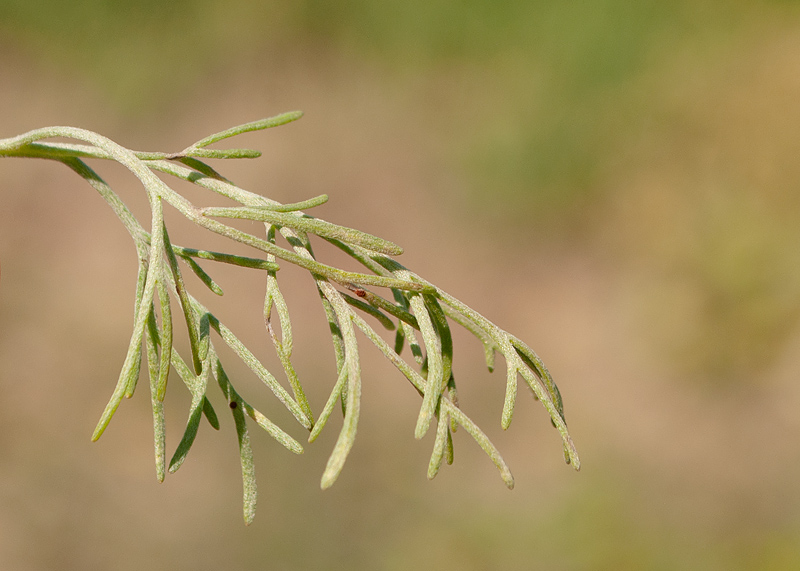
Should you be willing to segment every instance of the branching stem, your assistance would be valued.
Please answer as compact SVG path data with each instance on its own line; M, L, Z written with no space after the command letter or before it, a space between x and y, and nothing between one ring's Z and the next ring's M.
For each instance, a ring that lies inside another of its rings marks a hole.
M242 466L245 523L253 521L256 497L255 471L246 418L250 419L290 451L303 453L298 441L242 398L225 372L211 336L221 338L287 409L314 441L331 419L337 401L342 402L343 424L322 477L321 488L328 488L339 478L355 440L361 405L361 370L357 328L407 379L423 398L415 427L415 438L423 438L436 420L434 444L427 477L436 477L445 459L453 463L453 431L462 426L496 465L509 489L515 482L502 457L483 431L459 409L455 382L450 322L460 324L483 344L489 370L493 370L495 353L500 353L506 361L506 395L501 416L502 429L510 427L517 395L518 377L522 378L547 411L562 440L567 461L577 470L581 463L566 424L561 396L545 364L523 341L505 331L462 302L402 266L391 257L402 254L400 246L376 236L331 223L303 212L328 202L325 195L286 205L237 187L200 159L254 158L261 154L251 149L208 149L210 145L240 134L286 124L301 117L301 112L290 112L212 134L176 153L132 151L92 131L70 127L47 127L0 141L0 157L45 158L62 162L89 183L110 206L133 239L139 264L131 341L115 388L91 438L96 441L103 433L124 397L132 397L140 374L144 344L153 415L156 472L159 482L166 476L164 402L170 371L177 372L192 396L186 428L167 468L172 473L184 463L197 435L203 415L216 430L220 423L208 397L209 376L214 376L233 415ZM225 324L189 293L178 260L182 260L218 296L223 291L199 262L213 261L266 271L264 322L291 390L287 389ZM279 261L301 267L314 279L330 328L337 373L332 391L316 421L292 360L293 336L288 306L279 285ZM164 202L197 226L256 250L254 257L184 247L173 243L164 221ZM147 231L112 188L86 163L87 159L113 160L125 166L143 185L152 212ZM234 206L197 207L161 179L156 173L194 184L233 201ZM366 269L366 273L348 271L317 261L309 236L316 236L338 247ZM173 302L180 306L192 355L189 367L174 347ZM264 223L264 239L221 222L217 218L257 221ZM397 330L393 348L361 317L368 314L389 330ZM411 347L412 363L399 356L405 343ZM382 296L368 288L387 288L393 295ZM54 137L73 139L80 143L47 142ZM278 234L290 247L277 245Z

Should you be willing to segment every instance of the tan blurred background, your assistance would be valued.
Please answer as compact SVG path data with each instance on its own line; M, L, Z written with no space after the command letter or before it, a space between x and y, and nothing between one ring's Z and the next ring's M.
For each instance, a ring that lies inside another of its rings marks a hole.
M0 138L54 123L86 127L135 149L175 151L216 130L288 110L305 110L302 121L240 140L264 152L262 159L221 165L224 173L245 187L285 202L330 194L318 216L381 235L406 247L402 262L527 341L543 357L559 384L584 468L577 474L563 464L559 442L541 406L525 396L507 433L499 428L504 376L484 370L480 345L459 333L454 360L464 409L486 429L510 464L518 486L506 491L490 462L465 434L456 434L456 462L430 483L425 475L432 438L413 440L418 395L364 343L364 411L356 445L338 484L323 493L317 485L340 422L295 457L253 429L260 499L256 522L247 529L241 519L241 484L233 425L218 405L223 428L218 434L204 424L184 468L158 485L152 464L151 420L145 387L123 404L100 442L88 442L124 359L132 317L135 253L121 225L91 188L61 165L18 159L0 161L0 566L4 569L415 569L427 564L442 569L799 569L800 557L800 7L791 1L600 1L589 3L323 0L319 2L0 0ZM334 380L332 351L310 281L286 264L280 274L294 308L297 366L318 412ZM227 293L211 307L264 356L272 359L260 315L264 276L207 266ZM116 164L93 164L146 221L141 188ZM173 378L167 398L169 452L180 439L188 405L187 393ZM291 422L253 377L232 366L239 391L285 425ZM173 217L175 241L193 247L221 246Z

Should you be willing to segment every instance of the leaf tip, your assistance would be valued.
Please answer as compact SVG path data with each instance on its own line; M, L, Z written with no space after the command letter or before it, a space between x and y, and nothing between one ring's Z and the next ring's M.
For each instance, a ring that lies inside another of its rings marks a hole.
M106 429L111 419L111 415L105 416L100 419L93 433L91 438L91 442L97 442Z
M415 430L415 438L418 440L422 439L426 434L430 426L431 418L430 416L423 413L419 416L417 424Z
M580 459L577 453L574 449L572 450L567 450L565 447L565 459L566 463L571 465L576 471L580 471L581 465Z
M326 472L323 476L321 480L320 487L323 491L329 488L335 483L338 475L331 475Z

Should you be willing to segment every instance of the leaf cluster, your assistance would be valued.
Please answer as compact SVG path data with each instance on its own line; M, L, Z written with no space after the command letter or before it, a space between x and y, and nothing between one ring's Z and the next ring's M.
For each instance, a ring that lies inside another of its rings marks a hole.
M115 388L91 438L95 441L102 435L123 398L133 396L144 367L147 376L153 415L156 471L159 481L180 468L194 443L203 417L217 430L219 419L207 396L212 380L219 386L232 415L239 445L244 489L244 519L249 524L255 515L256 484L247 418L289 450L299 455L304 446L240 396L224 368L214 342L225 343L308 432L308 442L315 441L340 401L343 414L342 427L321 479L322 488L329 488L339 476L355 440L359 418L362 380L357 330L394 365L422 398L414 435L420 440L434 426L435 436L427 477L435 477L444 461L453 462L453 433L462 427L491 458L509 489L515 484L509 468L483 431L460 409L453 367L452 324L464 327L483 344L488 369L493 371L497 352L506 362L506 392L501 421L504 430L511 423L520 377L546 409L563 442L566 460L578 470L580 461L568 431L558 388L540 358L525 344L449 294L402 266L393 257L403 252L396 244L364 232L325 221L304 212L327 202L325 195L292 204L282 204L236 186L203 160L259 157L259 151L248 149L209 150L208 146L242 133L278 126L299 119L303 113L291 112L229 129L204 138L178 153L135 152L91 131L69 127L49 127L0 141L0 156L47 158L62 162L94 187L119 218L132 237L139 258L132 338ZM280 262L303 267L314 281L328 322L338 375L324 407L316 418L292 363L293 337L289 309L278 282ZM199 263L212 261L265 271L264 322L286 378L287 389L255 356L235 334L188 291L184 276L187 267L215 294L223 295L220 287ZM196 225L257 250L257 258L183 247L171 240L163 217L166 203ZM152 212L148 230L140 223L110 186L84 160L111 159L125 166L142 182ZM185 432L168 462L166 454L164 398L170 373L176 373L192 396ZM197 207L162 180L156 173L186 181L234 201L234 207ZM335 245L365 268L363 273L347 271L317 261L309 237L313 235ZM231 218L264 222L264 236L251 235L223 222ZM192 354L182 356L173 344L177 321L183 323ZM395 335L391 345L363 318L368 315ZM43 142L54 137L74 139L81 143ZM400 355L408 345L410 359Z

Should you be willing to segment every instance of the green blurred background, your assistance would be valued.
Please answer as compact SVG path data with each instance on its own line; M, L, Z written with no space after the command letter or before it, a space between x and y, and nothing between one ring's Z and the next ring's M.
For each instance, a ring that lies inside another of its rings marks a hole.
M92 128L133 149L174 151L218 129L296 108L306 112L300 123L241 138L265 157L219 167L240 185L286 202L329 193L319 216L381 235L406 247L402 262L527 341L542 356L559 383L584 468L577 474L563 464L558 438L539 403L521 398L512 428L499 429L504 375L486 373L479 344L458 336L455 363L464 410L485 427L510 464L518 485L506 491L492 465L463 433L456 436L456 462L430 483L424 477L432 438L413 440L418 396L365 345L364 412L356 446L338 483L323 493L317 485L337 427L295 458L262 434L253 433L261 496L256 522L243 527L235 436L229 421L218 434L204 426L186 465L160 486L153 475L148 398L143 393L124 403L100 443L88 442L124 358L130 324L136 256L122 227L88 185L57 164L15 160L0 162L0 364L0 566L5 569L413 569L428 564L443 569L800 569L800 45L800 5L791 1L551 2L527 1L191 1L0 0L0 138L56 123ZM332 353L309 280L288 267L280 272L295 306L297 366L319 411L334 380ZM226 295L213 306L250 344L270 354L260 317L263 275L219 272ZM147 206L133 179L113 164L96 166L140 215ZM168 398L168 446L175 447L189 402L174 382ZM235 371L241 391L280 421L281 412L242 369ZM174 219L178 242L203 247L208 239Z

